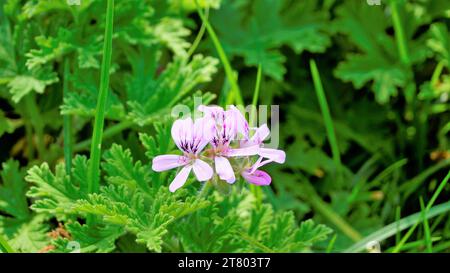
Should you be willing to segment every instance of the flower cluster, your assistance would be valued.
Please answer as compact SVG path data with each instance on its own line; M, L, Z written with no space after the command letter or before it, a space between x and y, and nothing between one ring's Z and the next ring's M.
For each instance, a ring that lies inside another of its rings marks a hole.
M207 181L215 177L230 184L236 182L236 175L241 175L247 182L257 185L269 185L272 177L258 168L270 162L285 163L285 152L281 150L265 148L263 142L271 133L266 124L256 128L250 128L245 118L237 108L232 106L227 110L217 106L206 106L202 105L198 109L204 116L194 121L190 118L176 120L172 126L171 133L173 139L177 146L183 153L182 155L162 155L153 158L152 169L158 172L180 167L182 167L168 188L172 193L184 185L189 175L193 171L198 181Z

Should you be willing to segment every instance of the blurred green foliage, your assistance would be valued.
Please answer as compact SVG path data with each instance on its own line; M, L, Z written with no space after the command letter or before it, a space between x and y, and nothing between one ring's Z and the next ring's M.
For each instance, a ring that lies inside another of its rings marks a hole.
M324 251L329 247L334 252L342 251L366 236L408 215L421 211L419 199L429 200L450 168L450 102L450 2L445 0L382 0L379 6L362 1L318 0L198 0L198 8L204 9L236 73L245 103L252 102L257 67L261 65L263 73L259 105L280 105L279 144L287 153L287 163L267 168L273 179L272 187L263 187L263 201L242 182L228 195L216 193L197 197L199 183L191 180L190 186L174 194L168 193L167 186L174 174L158 174L151 171L149 163L154 156L172 151L174 147L170 139L171 108L180 103L194 107L194 96L201 96L203 104L227 102L230 88L209 34L205 33L193 55L190 49L202 27L195 0L116 0L115 8L111 78L104 132L101 191L93 194L87 192L87 158L96 107L104 31L106 1L81 0L79 5L70 5L64 0L0 0L0 160L2 164L0 188L0 230L15 250L27 252L48 251L66 252L68 241L80 242L82 252L140 251L239 252L279 252ZM332 118L342 165L333 161L331 149L309 68L310 59L316 59ZM450 220L448 210L429 220L433 252L449 252ZM401 249L406 252L424 252L426 244L426 228L420 225ZM64 166L64 145L71 145L75 154L70 172ZM404 233L397 230L395 236L382 242L382 251L397 246ZM64 143L63 115L71 119L71 143ZM447 184L438 198L438 203L449 202L450 190ZM95 221L85 222L89 215L96 215ZM63 94L63 83L68 85L68 94ZM65 60L70 68L64 71Z

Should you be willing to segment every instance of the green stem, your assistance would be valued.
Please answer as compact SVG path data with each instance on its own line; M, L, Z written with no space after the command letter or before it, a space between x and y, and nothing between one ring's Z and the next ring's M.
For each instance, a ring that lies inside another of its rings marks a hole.
M27 145L27 153L28 161L30 162L34 160L34 154L33 135L33 131L31 123L29 118L24 118L25 122L25 129ZM27 117L27 114L22 115L24 116Z
M114 15L114 0L108 0L107 3L106 26L105 30L103 52L103 57L101 71L101 78L97 103L96 112L90 155L90 161L88 173L88 188L89 192L97 192L99 188L99 184L101 151L102 138L103 132L105 112L106 101L108 93L109 83L109 76L112 52L113 17Z
M332 154L334 163L335 163L337 170L337 178L340 183L342 181L341 168L341 162L340 153L338 145L333 122L328 105L320 76L317 66L314 60L312 58L310 61L310 67L315 89L323 117L327 134L328 140L331 147Z
M192 45L187 53L187 59L188 59L193 55L201 41L203 37L206 30L206 25L204 21L202 21L202 24L200 29ZM207 21L209 17L209 8L207 8L205 13L205 17Z
M4 238L2 234L0 232L0 250L6 253L14 253L14 251L10 245L9 245L8 241Z
M197 10L200 17L205 25L208 32L215 47L221 61L224 67L225 73L233 91L235 101L239 105L244 105L244 102L242 98L240 89L237 80L230 63L220 42L213 28L209 22L207 18L199 6L196 0L195 1L197 6Z
M64 155L66 170L66 174L70 174L71 170L72 152L72 119L70 115L63 115L63 128L64 150ZM68 95L69 89L68 85L69 79L70 68L68 58L64 62L64 73L63 92L63 96L65 99Z
M434 71L433 72L430 83L431 83L432 88L435 88L435 86L438 82L441 74L446 64L446 61L442 60L437 65Z
M252 104L252 112L250 118L250 123L252 127L256 127L257 125L257 117L258 101L259 97L260 89L262 78L262 68L261 63L258 67L256 81L253 95Z
M256 127L257 125L257 120L258 106L257 108L260 89L262 78L262 68L261 63L258 67L256 80L255 87L253 95L252 104L252 112L250 116L250 123L252 127ZM262 187L251 184L248 186L250 187L250 191L252 192L256 199L256 206L259 207L262 205L263 197L263 193L261 188Z
M44 128L44 122L40 113L38 106L36 102L36 97L34 93L30 93L25 98L25 103L31 120L32 120L31 124L35 132L37 138L36 141L37 150L39 154L39 158L42 160L45 160L45 151Z
M396 42L400 56L401 60L404 64L410 64L410 62L406 40L405 35L400 16L398 8L398 1L392 1L391 6L392 17L395 34Z
M103 140L106 139L110 138L126 129L130 128L133 124L132 122L126 120L118 123L106 129L103 133ZM92 142L92 139L88 139L86 140L78 143L74 145L74 152L79 152L85 150L89 148Z

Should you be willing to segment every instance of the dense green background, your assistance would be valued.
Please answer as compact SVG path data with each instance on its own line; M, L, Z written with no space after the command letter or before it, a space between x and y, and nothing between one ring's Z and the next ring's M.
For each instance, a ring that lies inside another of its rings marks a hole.
M3 164L0 181L0 231L16 250L28 252L42 249L64 251L66 240L81 241L82 251L145 251L145 244L150 251L351 251L363 249L370 238L382 239L381 251L408 252L450 252L449 186L444 178L449 171L450 91L450 2L446 0L381 0L381 5L369 5L367 1L311 0L205 0L199 2L236 73L244 102L252 103L258 65L263 71L258 104L280 106L280 147L287 152L287 163L266 168L273 178L272 186L256 192L241 181L229 195L213 193L208 197L194 197L200 185L195 181L181 194L170 196L166 186L175 172L159 175L150 171L151 157L173 150L170 140L171 107L179 103L193 105L193 94L203 96L203 102L225 105L236 100L209 30L205 30L192 0L116 0L115 9L110 91L107 101L103 148L108 151L102 162L102 194L89 196L85 185L93 119L96 111L105 24L106 1L81 0L81 6L70 5L64 0L0 0L0 160ZM310 69L310 60L316 61L332 120L332 124L325 123ZM57 164L70 159L72 153L81 155L72 160L72 172L69 165ZM335 132L337 145L330 145L329 128ZM88 213L97 214L97 218L84 225ZM311 219L329 227L301 221ZM404 229L418 223L409 235ZM378 237L364 238L377 230ZM59 222L67 225L55 230ZM66 228L72 235L64 238ZM53 237L47 235L53 229Z

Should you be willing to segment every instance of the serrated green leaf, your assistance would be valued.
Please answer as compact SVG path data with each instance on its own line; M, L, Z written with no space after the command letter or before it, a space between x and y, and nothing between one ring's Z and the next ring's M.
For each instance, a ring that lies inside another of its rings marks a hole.
M44 212L61 217L70 213L75 201L86 197L88 188L87 181L87 174L88 162L86 157L82 156L76 156L72 163L72 174L66 174L64 164L61 163L56 166L55 174L52 173L47 163L44 163L40 166L35 166L28 170L28 174L25 178L27 181L34 184L27 193L27 196L36 199L31 208L38 212Z
M275 79L281 81L286 71L284 64L286 58L280 53L280 46L287 45L300 55L303 51L322 52L330 45L330 39L327 33L328 12L324 10L316 10L317 3L313 1L260 0L262 1L244 1L240 3L225 1L219 10L212 12L211 18L212 24L218 31L220 40L228 54L244 57L246 64L250 66L256 66L260 65L264 68L263 72ZM249 11L253 16L248 16Z

